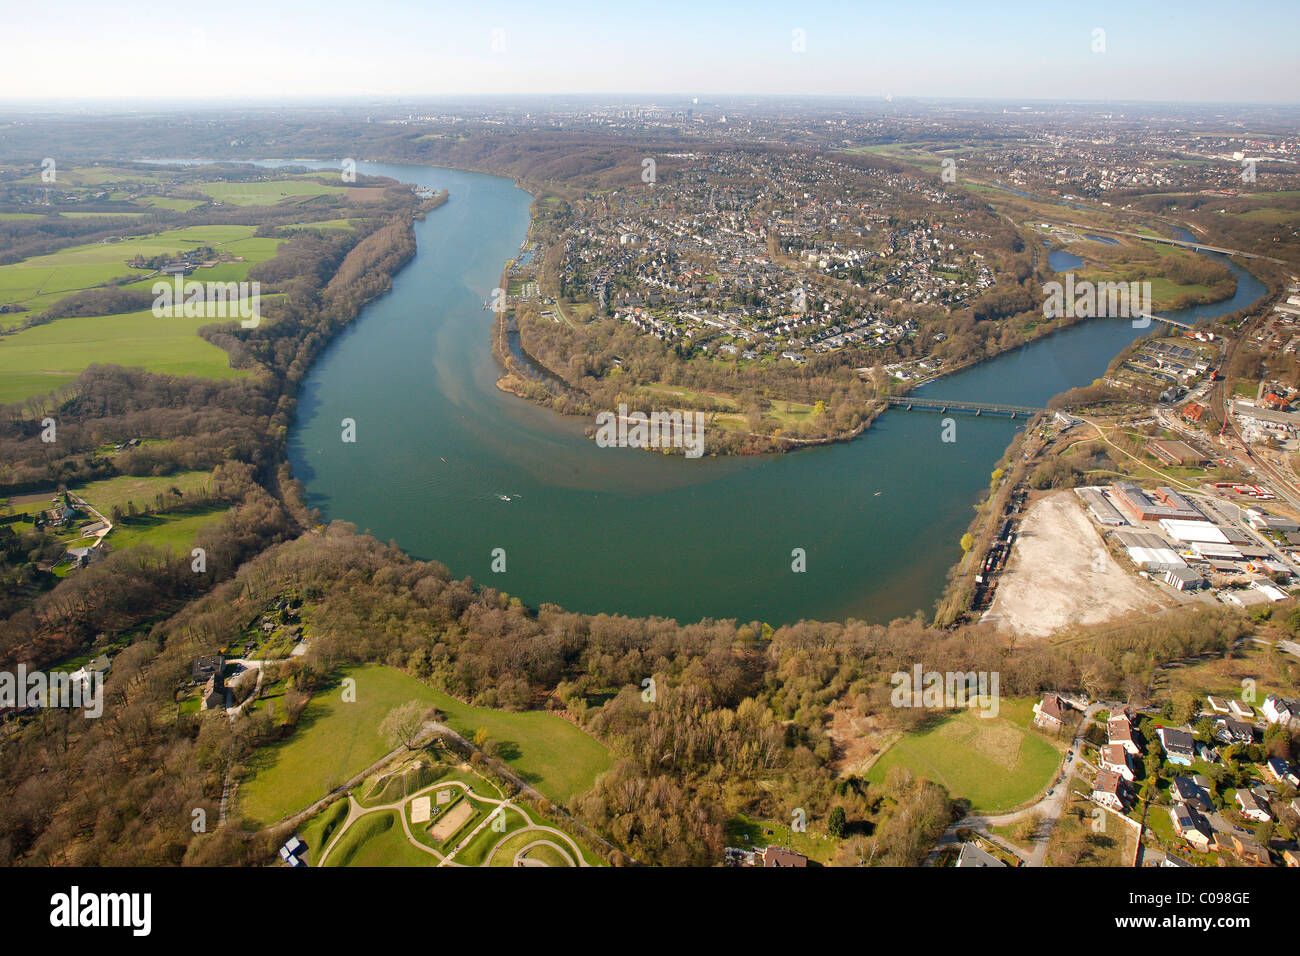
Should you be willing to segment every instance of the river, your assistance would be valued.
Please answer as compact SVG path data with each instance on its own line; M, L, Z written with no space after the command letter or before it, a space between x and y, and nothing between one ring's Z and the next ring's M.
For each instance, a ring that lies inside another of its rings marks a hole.
M934 607L991 470L1022 423L998 417L956 416L956 442L942 442L941 416L926 412L888 411L858 440L781 455L690 460L597 446L582 435L586 421L563 417L499 391L490 345L491 315L481 306L527 235L530 197L506 179L444 168L358 163L358 171L450 192L450 201L416 225L418 255L321 356L304 383L288 450L295 473L305 484L309 504L403 548L535 605L548 601L576 611L670 616L684 622L709 617L787 623L803 618L884 621ZM1119 350L1141 333L1128 320L1092 320L926 386L924 394L1032 405L1098 377ZM1236 297L1211 308L1219 315L1262 295L1263 285L1234 265L1240 281ZM356 420L356 443L341 441L343 418ZM793 549L806 553L806 572L792 572ZM506 571L492 572L494 549L504 549Z

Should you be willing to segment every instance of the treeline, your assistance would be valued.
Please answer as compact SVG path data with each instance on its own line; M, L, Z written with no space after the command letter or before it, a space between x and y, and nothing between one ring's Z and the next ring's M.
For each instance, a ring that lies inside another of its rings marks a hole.
M705 621L683 626L669 620L574 614L546 604L534 614L495 590L452 578L443 565L416 560L338 523L261 551L284 517L270 498L250 487L251 495L207 545L225 565L250 557L236 575L194 600L193 575L184 562L149 553L123 552L79 573L31 610L4 622L4 646L37 654L58 652L49 642L64 634L67 642L184 604L115 659L108 713L97 722L55 713L20 725L0 757L0 847L8 860L97 863L251 862L274 848L238 838L239 824L198 838L188 829L191 809L216 803L227 763L239 770L255 747L286 732L263 716L238 721L168 718L192 657L225 647L280 596L291 591L303 597L313 638L310 653L286 666L294 692L303 695L343 664L372 660L401 668L432 685L480 705L511 709L561 705L614 749L617 767L570 808L632 855L647 862L716 862L726 817L738 813L781 821L798 807L819 827L837 805L846 812L849 850L880 863L918 863L952 815L938 787L901 774L880 786L836 775L837 743L825 730L828 709L842 705L898 730L913 729L931 713L889 706L890 675L918 664L935 671L997 671L1007 697L1073 689L1145 703L1162 663L1208 653L1225 654L1256 625L1227 610L1195 609L1108 630L1082 631L1063 644L1012 647L984 626L934 631L911 619L884 625L806 622L773 630L758 622ZM140 773L162 755L179 776ZM125 789L91 785L91 773L105 773ZM656 682L653 703L641 697L646 677ZM115 755L110 767L89 758L97 752Z

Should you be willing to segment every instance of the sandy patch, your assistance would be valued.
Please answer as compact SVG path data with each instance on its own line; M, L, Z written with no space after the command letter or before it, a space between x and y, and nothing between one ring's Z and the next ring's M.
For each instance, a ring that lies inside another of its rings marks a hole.
M431 802L429 796L423 796L413 799L411 806L411 823L424 823L428 822L431 816Z
M469 800L465 799L458 803L439 818L429 831L432 838L437 841L443 841L457 831L474 813L474 808Z
M1072 490L1052 493L1033 503L1022 522L1007 569L1002 573L993 604L982 619L1023 636L1046 637L1065 628L1101 624L1121 617L1156 612L1174 604L1154 585L1137 575L1134 569L1122 567L1111 556Z

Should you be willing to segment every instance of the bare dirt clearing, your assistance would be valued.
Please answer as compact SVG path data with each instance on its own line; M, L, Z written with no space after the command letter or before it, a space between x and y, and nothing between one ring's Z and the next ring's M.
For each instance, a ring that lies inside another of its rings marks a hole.
M1100 624L1126 615L1154 613L1175 604L1153 584L1115 562L1072 491L1059 491L1033 502L1020 526L1007 569L1003 572L993 604L982 619L1023 636L1045 638L1067 627Z

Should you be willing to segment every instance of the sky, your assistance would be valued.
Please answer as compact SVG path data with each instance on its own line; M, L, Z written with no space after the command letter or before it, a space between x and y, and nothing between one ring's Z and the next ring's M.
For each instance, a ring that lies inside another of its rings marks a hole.
M1181 0L1169 3L943 0L865 0L719 3L706 0L534 0L526 3L426 0L224 0L216 4L178 4L173 0L61 0L56 4L12 4L0 17L0 100L131 98L257 99L611 93L881 96L902 97L1300 103L1300 73L1295 60L1294 0Z

